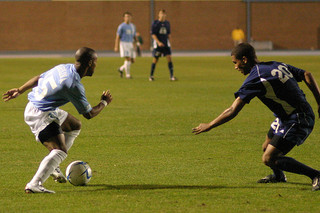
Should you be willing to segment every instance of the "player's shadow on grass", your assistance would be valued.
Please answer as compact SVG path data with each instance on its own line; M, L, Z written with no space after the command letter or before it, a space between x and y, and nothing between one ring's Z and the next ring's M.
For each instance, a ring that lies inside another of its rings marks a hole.
M85 187L95 187L100 188L96 190L148 190L167 189L210 189L225 188L229 188L225 186L201 185L203 186L191 185L170 185L150 184L146 184L118 185L98 184L90 184Z
M165 189L163 190L170 189L182 189L186 190L199 189L208 190L229 189L248 189L271 188L269 184L261 184L246 186L236 186L214 185L171 185L149 184L145 184L119 185L97 184L90 184L86 186L85 187L90 191L95 191L116 190L158 190ZM280 184L276 184L272 186L278 186L275 188L288 188L287 183L282 183ZM310 184L300 183L291 183L289 184L304 186L310 186Z

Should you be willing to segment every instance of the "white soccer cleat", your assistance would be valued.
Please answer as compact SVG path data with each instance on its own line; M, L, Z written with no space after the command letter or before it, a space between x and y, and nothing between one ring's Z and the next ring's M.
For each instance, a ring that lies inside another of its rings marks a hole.
M29 193L27 194L34 193L55 193L54 191L46 189L41 185L38 185L34 186L29 183L28 183L25 188L25 193Z
M55 181L55 182L60 183L66 183L67 181L66 177L64 176L59 167L57 167L53 172L51 175Z
M170 77L170 81L177 81L178 79L177 78L173 76L174 77Z

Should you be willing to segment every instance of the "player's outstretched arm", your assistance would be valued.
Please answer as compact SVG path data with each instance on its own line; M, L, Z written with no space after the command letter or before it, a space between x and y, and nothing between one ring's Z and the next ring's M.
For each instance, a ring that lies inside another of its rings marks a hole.
M17 97L21 94L30 89L36 86L37 86L40 76L35 76L25 83L25 84L18 88L14 88L9 90L5 93L3 95L3 99L5 102Z
M92 108L92 110L88 113L83 114L84 117L88 119L90 119L98 115L105 107L111 103L112 99L112 97L109 90L105 91L104 91L101 97L100 102L99 104Z
M311 73L306 71L304 74L305 80L304 80L306 84L313 94L315 98L318 105L318 109L319 119L320 117L320 91L318 85L316 81Z
M203 123L199 124L199 126L192 129L193 130L192 132L197 135L203 132L206 132L212 129L229 121L235 117L241 110L246 103L238 97L233 103L230 107L220 114L219 116L209 123Z

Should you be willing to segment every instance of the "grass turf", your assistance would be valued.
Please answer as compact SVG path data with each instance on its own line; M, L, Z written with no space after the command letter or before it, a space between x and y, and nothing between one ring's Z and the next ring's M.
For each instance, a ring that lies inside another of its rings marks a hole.
M169 82L169 72L164 59L160 60L156 68L154 82L148 81L151 58L138 58L132 68L133 80L120 79L116 70L123 61L119 58L99 58L96 72L92 78L83 78L83 82L89 102L93 105L97 104L103 90L110 89L115 100L99 116L89 121L80 116L70 103L61 108L81 119L83 125L82 130L67 158L61 165L63 172L69 163L75 160L87 161L93 170L93 178L87 187L75 187L70 184L56 184L50 177L45 184L46 188L56 191L56 194L24 194L23 190L26 183L32 178L40 162L47 152L43 146L37 143L23 119L24 108L27 102L27 93L12 101L0 104L0 125L1 175L0 212L144 212L315 212L320 211L318 203L320 196L319 192L311 192L311 181L303 176L287 173L288 183L274 184L256 184L258 179L270 173L270 170L261 163L261 146L273 117L271 112L256 99L246 106L234 120L209 132L196 136L190 130L201 122L209 122L218 115L234 101L233 94L241 85L245 77L233 69L230 57L174 57L175 72L179 82ZM30 78L60 63L74 62L72 58L61 58L57 59L0 59L0 91L4 92L13 87L18 87ZM303 145L292 150L288 155L312 167L319 168L319 125L317 121L314 131ZM320 79L320 61L318 56L289 57L277 57L260 57L260 59L282 61L313 72L316 79ZM314 98L302 82L301 86L312 106L316 109Z

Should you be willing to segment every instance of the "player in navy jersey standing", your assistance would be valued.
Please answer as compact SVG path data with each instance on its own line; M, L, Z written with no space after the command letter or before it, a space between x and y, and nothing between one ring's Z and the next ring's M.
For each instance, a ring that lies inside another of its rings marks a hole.
M25 193L55 193L53 191L46 189L42 185L51 174L58 182L66 182L65 178L59 168L59 164L67 157L67 153L73 144L76 137L80 134L81 122L70 114L65 111L57 108L67 103L71 102L76 108L78 112L88 119L95 117L112 101L112 97L109 91L103 93L100 99L100 103L93 107L89 103L86 98L84 87L80 81L84 76L93 76L97 61L97 55L95 51L86 47L82 47L76 52L75 57L76 61L75 64L61 64L38 76L35 76L20 87L9 90L3 96L4 101L8 101L19 96L31 88L32 90L28 95L29 102L26 107L24 115L25 121L29 126L35 136L37 141L41 142L50 152L42 161L36 173L30 182L25 186Z
M169 21L166 20L166 12L163 8L161 11L160 9L158 16L159 18L153 22L151 29L151 33L153 40L153 53L152 51L153 58L149 80L150 81L154 81L154 71L157 63L159 59L162 55L166 57L167 58L168 66L170 73L170 80L175 82L178 78L174 77L173 70L173 65L171 55L171 46L169 41L170 37L171 30L170 29L170 25Z
M313 94L318 105L318 112L320 118L320 91L316 82L311 73L286 64L273 61L269 62L258 62L254 49L250 44L242 43L235 47L231 53L232 61L235 65L235 69L245 75L249 74L241 87L235 94L235 100L231 106L209 123L202 123L197 127L193 128L193 133L198 134L208 131L231 120L240 112L244 105L249 103L254 97L258 97L274 114L276 118L271 127L262 146L263 152L262 161L273 170L273 174L259 180L258 183L267 183L286 182L287 180L284 171L300 174L307 176L312 180L312 191L320 190L320 172L301 163L292 158L285 156L293 147L301 145L310 134L314 126L314 121L315 117L311 107L307 101L303 92L299 87L297 82L304 81Z

